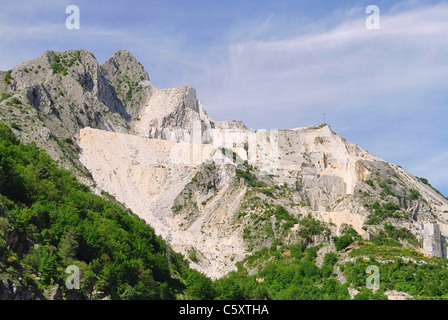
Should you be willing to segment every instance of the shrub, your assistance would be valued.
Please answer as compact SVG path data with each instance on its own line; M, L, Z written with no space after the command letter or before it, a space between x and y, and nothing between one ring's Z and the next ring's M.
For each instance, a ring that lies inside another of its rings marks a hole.
M338 251L342 250L346 248L352 243L353 243L353 238L349 235L347 234L340 237L335 237L334 239L334 243Z
M418 200L421 196L421 195L418 190L412 189L409 190L410 194L410 199L413 200Z
M9 98L10 96L11 98L11 94L3 93L1 93L0 102L1 102Z
M12 71L13 70L8 70L10 71L7 71L5 76L4 78L4 82L9 85L10 84L12 79L13 79L11 75Z
M196 263L198 262L197 253L195 249L193 248L191 248L188 253L188 258L192 261Z
M298 232L299 236L306 239L310 239L312 236L317 235L323 232L325 229L324 225L319 221L313 218L312 218L311 214L308 214L308 216L300 220L299 223L301 225L301 229Z
M246 170L236 169L236 176L239 181L240 178L244 178L245 183L249 186L252 187L260 187L264 186L264 184L258 181L255 175L252 173L251 172L252 167L247 167ZM234 155L237 153L233 153Z
M16 130L19 130L20 132L21 129L19 125L14 122L12 124L11 122L11 126L10 124L11 128L12 128Z
M280 205L276 205L275 211L275 215L277 219L277 225L280 221L284 220L287 222L282 225L282 227L285 229L290 229L294 224L298 222L298 220L287 211L284 207Z
M366 180L365 183L372 187L374 187L374 182L371 180Z
M69 144L73 144L74 143L72 139L70 138L65 138L63 141Z
M395 212L401 209L400 206L395 203L391 201L390 201L385 204L381 204L380 202L376 201L371 205L369 206L365 206L370 209L371 213L368 217L366 224L372 225L377 224L381 221L387 218L400 218L400 214Z
M13 98L9 101L13 104L21 105L23 103L16 97Z

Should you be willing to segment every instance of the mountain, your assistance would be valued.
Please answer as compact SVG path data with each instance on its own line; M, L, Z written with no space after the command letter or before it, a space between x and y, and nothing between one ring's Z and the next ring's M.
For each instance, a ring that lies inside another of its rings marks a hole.
M189 269L182 256L173 252L160 237L156 236L153 229L141 219L105 194L101 197L91 193L88 187L78 182L69 171L58 168L53 160L33 143L23 145L5 124L0 125L0 300L48 299L52 300L109 299L147 299L204 298L195 292L194 285L207 286L211 281L196 271ZM75 289L66 283L76 284L75 269L80 277Z
M92 53L82 50L72 50L62 53L47 51L41 56L0 74L0 120L10 125L14 133L24 142L34 141L56 160L58 165L73 172L79 180L98 194L106 192L147 222L176 251L188 258L191 266L213 279L220 279L242 267L251 275L258 274L269 260L260 260L258 254L267 248L284 252L297 245L307 248L316 247L339 254L339 263L344 264L343 250L363 250L365 244L387 245L396 248L406 248L429 258L446 258L446 240L448 236L448 200L430 185L426 179L413 176L402 168L377 157L333 132L329 124L280 130L251 130L240 121L217 121L208 116L192 87L160 89L153 86L143 66L127 50L119 50L100 66Z

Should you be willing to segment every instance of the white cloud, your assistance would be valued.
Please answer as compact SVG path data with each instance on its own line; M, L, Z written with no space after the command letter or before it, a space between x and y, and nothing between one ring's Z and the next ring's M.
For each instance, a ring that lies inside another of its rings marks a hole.
M204 70L195 81L195 86L200 88L205 101L218 108L232 108L239 109L265 105L283 110L290 108L305 108L314 106L333 105L344 110L351 107L359 107L359 102L369 98L398 93L407 93L440 84L448 79L448 19L448 6L441 5L433 7L417 9L392 15L381 14L381 30L366 30L365 25L366 16L359 14L360 18L343 22L335 28L325 32L305 34L294 38L272 41L259 41L236 43L229 46L226 59L220 65L214 64L204 66Z
M250 126L256 128L289 128L302 125L317 124L322 120L322 112L327 112L327 118L338 133L338 127L347 138L356 138L354 142L389 161L397 161L413 173L428 177L434 186L448 186L447 155L426 159L421 153L429 144L432 148L446 150L448 137L440 137L434 142L433 130L437 130L437 126L445 126L448 118L448 109L439 105L448 99L448 16L448 5L444 4L428 7L415 3L406 11L402 11L403 6L397 6L390 12L381 12L381 30L368 30L365 26L366 15L362 8L342 12L348 16L340 17L341 24L324 31L325 21L319 21L316 28L312 26L306 30L317 30L286 39L233 43L211 63L206 64L193 83L209 114L218 119L241 119ZM417 127L420 135L412 134ZM433 96L445 97L436 101ZM335 17L331 15L330 20L333 25ZM440 110L438 116L434 110Z

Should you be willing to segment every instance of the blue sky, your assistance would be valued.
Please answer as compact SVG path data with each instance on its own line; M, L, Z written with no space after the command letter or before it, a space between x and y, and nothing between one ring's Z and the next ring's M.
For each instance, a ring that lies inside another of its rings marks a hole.
M20 1L0 0L0 70L7 70L23 61L35 58L47 49L59 51L82 48L93 52L101 64L117 49L128 49L145 66L154 85L160 88L189 85L195 88L209 115L218 120L240 120L253 129L274 128L282 129L321 123L324 111L333 130L379 157L402 166L414 175L428 178L433 185L448 196L448 1L392 1L320 0L258 1L210 0L88 1L64 0ZM81 15L81 29L67 30L65 8L71 4L79 6ZM376 5L380 8L381 30L368 30L365 26L367 5Z

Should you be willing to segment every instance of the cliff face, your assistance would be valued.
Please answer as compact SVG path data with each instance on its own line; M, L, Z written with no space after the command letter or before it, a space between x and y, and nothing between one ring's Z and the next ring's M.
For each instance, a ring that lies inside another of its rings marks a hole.
M419 244L415 247L428 256L447 256L442 248L446 238L446 213L448 201L402 169L376 157L332 132L328 125L320 128L309 127L280 131L255 132L247 129L236 130L211 129L206 135L213 137L211 143L174 142L162 139L148 139L140 136L114 133L90 129L81 130L82 163L87 167L100 187L113 195L150 223L165 238L169 238L172 247L187 256L194 251L192 266L216 279L235 269L235 262L240 261L253 252L275 242L315 244L340 236L349 225L366 239L381 232L384 222L411 231ZM302 237L300 221L309 216L325 225L318 235ZM375 214L375 202L385 206L389 203L397 203L395 211L379 223L369 222ZM286 209L292 218L281 218L275 210L279 205ZM291 227L285 227L289 221L295 222ZM420 196L410 199L411 192ZM192 136L205 136L196 131ZM223 136L229 137L230 141L222 140ZM118 157L115 150L123 150ZM249 176L240 174L248 170Z
M80 129L87 127L116 132L129 132L132 119L138 114L141 102L148 93L145 83L149 81L147 73L138 61L126 50L118 51L102 65L99 65L93 54L83 50L72 50L65 52L46 51L38 58L21 64L6 72L2 72L0 112L0 120L13 125L14 132L25 142L34 141L60 162L60 165L73 171L86 183L93 183L89 178L88 172L78 160L79 148L77 141Z
M63 165L75 172L82 181L100 190L107 191L144 219L178 251L189 257L193 266L216 279L235 269L235 263L259 249L277 243L317 244L340 235L350 226L367 240L384 233L386 223L412 234L416 241L407 244L429 256L446 256L445 243L448 236L448 200L426 184L399 167L378 158L333 132L328 125L281 130L255 131L236 121L218 121L208 117L193 87L159 89L153 86L143 66L126 50L117 51L101 66L91 53L81 50L74 50L61 53L47 51L40 57L2 73L0 119L13 125L14 131L25 141L35 141Z

